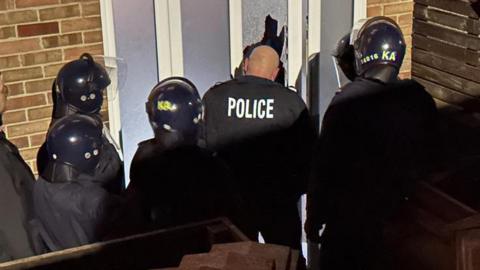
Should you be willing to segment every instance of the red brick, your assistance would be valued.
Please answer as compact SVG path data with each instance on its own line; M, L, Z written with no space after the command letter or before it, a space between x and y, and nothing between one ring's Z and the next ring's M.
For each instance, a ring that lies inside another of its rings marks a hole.
M10 142L17 146L18 149L21 149L29 147L29 141L27 136L23 136L25 137L9 138L9 140Z
M84 43L93 43L102 42L103 38L102 33L102 31L93 31L89 32L85 32L83 33L84 37Z
M44 66L44 70L46 78L47 77L56 77L57 74L61 67L64 67L62 66L66 64L64 63L60 63L51 65L47 66Z
M8 24L10 25L22 23L33 22L38 20L37 12L34 10L24 10L20 11L17 11L9 12L0 17L0 24Z
M32 147L39 146L40 146L45 142L46 134L47 133L41 133L43 134L38 134L30 136L30 142Z
M46 101L45 96L44 94L37 94L35 95L18 97L16 98L9 98L7 101L7 110L11 110L22 109L37 106L46 105Z
M100 15L100 4L97 2L93 2L95 3L82 3L82 15L85 16Z
M411 13L409 14L407 14L399 15L398 20L399 25L413 24L411 23L413 23L413 14Z
M413 25L405 25L407 26L402 26L401 28L403 35L408 36L406 35L411 35L413 30Z
M401 72L399 75L400 79L410 79L411 77L411 72L409 71L405 72Z
M23 122L27 120L26 116L25 111L21 110L23 111L19 111L9 112L10 111L5 112L2 116L3 123L6 124L16 123Z
M12 0L0 0L0 10L4 10L13 9L14 7L14 1Z
M93 0L61 0L61 3L64 4L78 2L90 2Z
M28 120L30 121L35 120L46 119L50 119L52 114L52 106L47 106L45 107L29 109L28 110Z
M13 27L2 27L4 28L0 28L0 39L6 39L16 37L16 35L15 28Z
M5 57L0 57L0 68L2 69L6 69L20 66L20 61L18 56L9 56Z
M14 125L7 126L7 130L9 137L13 137L22 136L30 134L45 132L47 131L50 121L48 118L47 120L43 120Z
M105 122L107 122L109 119L108 111L103 111L103 109L100 113L102 121Z
M47 92L51 92L51 90L54 78L47 78L49 79L45 79L39 80L26 82L25 85L26 92L29 93Z
M215 253L187 255L183 256L179 269L203 269L200 267L205 267L215 269L244 270L244 269L257 270L271 270L275 269L275 265L273 261L259 257L255 254L249 255L243 255L236 253L226 253L228 254Z
M24 149L20 150L20 154L26 162L27 161L32 160L36 159L36 158L38 151L39 147L35 148Z
M62 33L67 33L77 31L87 30L100 29L101 27L101 21L100 17L90 17L88 18L76 19L66 20L61 22L61 29Z
M64 54L65 60L73 60L78 58L82 54L87 52L93 55L102 55L103 53L103 46L104 45L100 44L98 45L94 45L82 47L78 47L69 49L65 49Z
M39 10L40 18L42 21L58 19L63 18L67 18L80 16L80 9L78 4L74 4L76 5L62 6L61 6Z
M70 34L54 36L46 37L42 38L42 41L44 48L62 47L65 46L76 45L82 43L82 34L80 33L73 33L75 34Z
M370 17L378 16L382 15L382 6L375 6L371 7L368 7L367 10L367 16Z
M382 4L396 2L401 2L401 1L405 2L406 0L368 0L367 2L367 6L379 4ZM411 1L412 0L407 0L407 1Z
M399 3L387 5L384 6L384 13L385 15L389 15L403 13L408 13L413 11L413 2L408 2L410 3Z
M5 82L21 81L30 79L34 79L43 77L42 67L33 67L31 68L26 68L22 69L10 70L2 72L4 79Z
M59 33L59 29L58 22L51 22L49 23L41 23L25 25L21 25L17 26L18 32L19 37L24 37L40 35L52 34Z
M210 253L219 253L224 254L233 252L238 253L244 255L255 255L265 259L271 259L275 261L275 264L278 269L288 269L289 259L291 253L289 247L272 244L262 244L255 242L236 242L238 243L221 244L217 244L212 246Z
M49 105L53 105L52 96L51 94L47 94L47 104Z
M36 165L36 160L32 160L32 161L27 162L27 164L30 168L31 169L33 174L34 174L35 181L37 180L38 176L38 171Z
M40 41L37 37L33 39L25 39L12 41L4 42L0 42L0 55L13 54L32 51L41 49L40 45Z
M38 6L49 5L59 4L59 0L15 0L16 6L18 8L34 7Z
M23 83L16 83L12 84L7 84L9 91L8 96L11 97L19 95L23 95L25 93L23 85Z
M54 62L58 62L62 60L62 51L60 50L53 50L49 51L42 51L42 52L26 54L21 56L22 62L24 66L26 66L42 64Z

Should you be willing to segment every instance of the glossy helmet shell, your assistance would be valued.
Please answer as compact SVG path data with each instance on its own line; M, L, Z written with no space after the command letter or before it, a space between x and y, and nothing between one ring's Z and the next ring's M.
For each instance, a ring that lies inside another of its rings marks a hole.
M90 54L85 53L78 59L65 64L60 70L56 79L56 91L65 104L72 107L77 111L84 113L98 113L100 110L103 103L103 92L105 89L111 82L107 72L103 66L95 62Z
M98 125L97 121L91 117L83 114L74 114L60 119L53 125L47 135L46 144L47 150L51 160L55 162L59 162L73 167L80 172L90 173L95 169L98 164L103 146L102 129Z
M367 70L380 65L387 65L392 66L399 70L402 64L406 49L406 46L404 38L400 28L393 20L387 17L378 16L370 19L365 22L358 31L352 31L351 42L349 43L353 44L355 55L355 66L357 75L363 75Z
M169 132L177 132L181 134L193 135L197 134L202 117L203 109L199 94L193 83L186 79L181 77L170 77L157 84L152 90L148 98L146 105L146 110L151 124L154 130L161 130Z

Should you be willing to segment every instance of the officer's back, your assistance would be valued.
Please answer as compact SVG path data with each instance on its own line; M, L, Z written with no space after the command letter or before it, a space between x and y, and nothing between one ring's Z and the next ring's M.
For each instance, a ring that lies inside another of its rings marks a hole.
M263 184L253 179L262 179L268 187L286 187L283 185L269 185L280 180L277 176L283 176L297 174L300 164L302 153L314 133L311 127L307 109L300 97L294 92L273 81L278 71L278 58L274 61L267 61L276 58L269 55L273 50L260 46L245 63L246 75L213 87L204 95L205 113L205 139L208 147L217 151L230 163L238 175L255 177L243 177L242 182L250 179L257 184Z
M94 119L86 115L73 114L57 121L47 134L46 145L49 161L46 167L35 184L33 190L33 197L35 217L31 224L32 235L36 253L41 253L79 246L101 240L106 233L122 203L122 199L106 190L95 178L95 172L107 146L103 138L101 128Z

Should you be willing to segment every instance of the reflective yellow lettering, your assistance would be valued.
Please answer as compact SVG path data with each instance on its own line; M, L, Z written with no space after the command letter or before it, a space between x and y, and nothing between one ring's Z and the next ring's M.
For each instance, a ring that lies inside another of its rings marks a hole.
M388 51L383 51L382 54L382 60L389 60L390 56L389 57L390 52Z

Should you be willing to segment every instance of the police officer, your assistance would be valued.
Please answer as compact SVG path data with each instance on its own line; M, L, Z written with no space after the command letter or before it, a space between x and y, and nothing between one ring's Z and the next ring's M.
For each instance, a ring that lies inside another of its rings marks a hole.
M353 46L350 43L350 32L344 36L338 41L334 51L333 51L332 55L335 61L337 74L338 83L339 87L344 86L343 80L340 78L345 77L350 81L352 81L356 78L355 63L355 59Z
M2 129L0 132L0 229L0 262L31 256L33 252L29 238L28 231L28 223L31 218L32 213L31 192L34 179L32 172L20 155L17 147L7 140L2 124L2 115L5 110L8 88L4 85L2 76L0 73L0 125Z
M154 138L139 143L137 151L132 162L130 174L130 182L127 193L131 203L136 200L144 223L143 230L149 230L174 226L196 221L204 220L221 216L235 217L231 215L236 211L234 197L231 192L231 183L226 166L209 152L197 146L203 111L201 100L195 86L189 80L179 77L171 77L160 82L153 88L146 103L146 111L154 133Z
M69 62L61 68L52 86L52 99L54 104L53 108L51 126L60 118L74 114L87 114L94 118L100 125L102 122L100 112L103 102L105 88L112 83L107 72L103 66L96 62L90 54L86 53L81 55L79 59ZM110 190L119 193L123 188L123 172L121 159L114 142L110 137L108 129L104 126L103 135L103 139L105 142L106 148L95 174L96 181L100 182ZM37 167L40 175L44 170L49 158L46 152L45 143L41 147L37 156Z
M92 117L82 114L73 114L55 121L47 135L46 146L49 159L46 167L41 173L33 189L33 198L35 214L35 219L32 223L32 235L34 240L36 253L55 251L82 245L98 241L103 238L121 206L121 199L116 195L109 192L95 181L95 174L107 146L102 133L102 126Z
M397 78L405 53L405 42L401 31L395 22L385 17L376 17L360 23L353 29L351 40L355 55L355 68L357 76L352 83L348 84L335 96L326 113L316 151L308 197L306 230L309 241L321 242L321 269L392 269L390 251L385 245L383 238L384 223L388 221L410 192L414 183L425 175L431 166L431 158L435 155L437 131L437 111L432 98L421 85L412 80L398 80ZM325 230L319 239L319 230L326 224Z
M245 60L245 76L214 86L206 93L203 99L205 107L205 138L207 146L217 152L231 167L243 197L248 204L247 209L249 216L240 227L251 239L257 239L259 231L266 242L285 245L300 250L301 224L296 202L306 189L306 173L311 147L315 137L315 133L309 113L302 99L294 92L274 82L278 71L279 56L271 47L262 45L255 48L249 58Z

